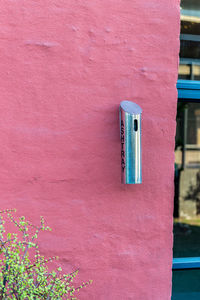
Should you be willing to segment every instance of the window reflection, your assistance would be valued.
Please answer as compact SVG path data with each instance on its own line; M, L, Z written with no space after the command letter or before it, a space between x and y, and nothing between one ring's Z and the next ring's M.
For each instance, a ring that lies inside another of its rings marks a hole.
M185 159L186 167L188 168L195 167L200 168L200 103L192 103L184 104L180 103L178 106L177 122L176 139L175 161L176 165L180 168L182 168L182 158L183 138L183 134L184 110L186 109L188 110L187 115L187 124L186 131L187 129L186 142L186 148Z

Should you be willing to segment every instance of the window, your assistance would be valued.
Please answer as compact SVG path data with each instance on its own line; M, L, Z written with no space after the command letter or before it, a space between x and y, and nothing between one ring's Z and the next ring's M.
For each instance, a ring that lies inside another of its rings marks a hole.
M173 279L172 300L182 300L186 299L195 300L200 299L200 287L199 283L200 277L200 0L181 0L181 20L180 53L179 78L177 85L178 89L177 122L175 156L175 183L174 220L174 258L180 258L182 266L196 267L194 270L184 270L185 267L178 271L173 271ZM189 259L186 257L194 257L194 263ZM177 264L177 259L173 261Z

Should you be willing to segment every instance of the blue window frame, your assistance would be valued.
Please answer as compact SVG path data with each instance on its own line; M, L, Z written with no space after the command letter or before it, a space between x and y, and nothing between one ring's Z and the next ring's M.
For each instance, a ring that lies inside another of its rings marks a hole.
M178 101L181 102L200 102L200 81L184 80L178 80L177 84L178 94Z

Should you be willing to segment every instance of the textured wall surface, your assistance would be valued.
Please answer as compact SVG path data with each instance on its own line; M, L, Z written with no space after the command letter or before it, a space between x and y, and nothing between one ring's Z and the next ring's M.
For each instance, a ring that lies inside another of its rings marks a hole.
M176 87L179 39L179 1L175 0L91 0L44 0L40 1L28 0L0 1L0 137L1 142L0 153L0 196L2 208L16 207L19 215L26 215L35 223L42 214L53 229L53 233L45 233L41 245L42 252L47 255L59 255L65 272L80 268L79 280L94 279L93 285L83 291L79 299L112 300L169 300L171 291L172 229L175 119L176 111ZM143 184L125 186L120 183L120 150L118 109L120 101L126 99L135 101L143 108L142 135L143 151Z

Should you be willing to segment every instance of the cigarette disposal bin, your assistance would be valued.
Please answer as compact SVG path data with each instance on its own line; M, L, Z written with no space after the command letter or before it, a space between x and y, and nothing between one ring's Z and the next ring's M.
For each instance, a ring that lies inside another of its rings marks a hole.
M127 184L137 184L142 183L142 175L141 152L141 116L142 110L139 105L130 101L122 101L120 104L120 127L121 149L121 165L122 183Z

